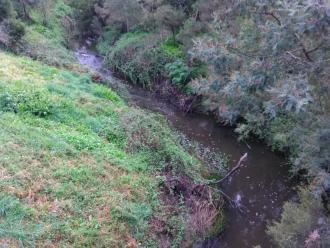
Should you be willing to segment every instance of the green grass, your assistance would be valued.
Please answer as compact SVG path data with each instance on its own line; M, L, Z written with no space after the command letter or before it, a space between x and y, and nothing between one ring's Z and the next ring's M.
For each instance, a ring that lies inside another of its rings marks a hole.
M24 23L26 32L22 39L20 47L20 53L41 61L49 65L59 66L67 68L72 68L77 65L73 53L68 48L72 39L72 32L68 31L64 24L66 20L72 20L73 16L73 9L61 0L57 0L55 1L48 1L49 5L45 11L45 13L38 8L29 8L29 14L33 21ZM46 17L42 14L46 14Z
M57 247L123 247L130 242L138 242L142 244L156 244L150 236L149 221L154 214L162 215L176 223L183 217L172 213L166 213L159 200L160 185L162 178L156 175L165 168L171 168L175 171L185 173L196 180L200 180L200 163L186 152L179 144L179 138L174 135L163 118L155 114L147 114L141 110L128 107L115 92L103 86L93 84L88 74L81 75L76 73L43 65L26 58L20 58L0 52L0 124L0 203L0 244L9 246L42 247L53 245ZM173 240L178 239L183 235L174 233Z
M132 33L127 33L122 35L118 41L116 43L115 49L118 50L120 50L126 47L130 44L134 42L137 42L149 35L145 32L130 32Z
M23 37L25 45L22 53L32 58L43 62L50 65L59 66L68 68L72 68L75 63L75 59L73 53L65 47L66 42L60 33L61 32L57 27L53 29L37 24L35 25L27 26L26 35Z

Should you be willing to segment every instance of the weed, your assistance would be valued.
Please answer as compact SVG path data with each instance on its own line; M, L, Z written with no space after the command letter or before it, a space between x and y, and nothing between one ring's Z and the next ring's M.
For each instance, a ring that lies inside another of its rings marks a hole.
M33 214L32 210L23 206L18 199L12 196L1 194L0 197L0 217L1 221L0 228L0 238L8 238L12 239L17 240L19 245L27 245L32 247L33 244L40 234L40 227L36 224L30 222L30 218Z

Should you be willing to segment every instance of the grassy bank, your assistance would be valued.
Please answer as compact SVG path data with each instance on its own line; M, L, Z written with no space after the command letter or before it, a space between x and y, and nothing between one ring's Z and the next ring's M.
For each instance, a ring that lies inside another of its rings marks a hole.
M51 0L30 2L26 1L17 1L1 0L0 5L0 13L2 13L2 17L0 17L0 48L18 54L22 54L43 62L49 65L70 68L75 64L75 60L74 55L70 48L74 45L73 37L76 35L74 29L75 23L73 19L74 13L72 8L63 1L49 1Z
M195 196L189 192L203 181L201 162L186 152L180 145L180 140L171 130L164 119L160 116L127 106L116 93L100 85L93 84L88 74L80 74L43 65L26 58L20 58L0 51L1 64L0 69L0 169L1 173L0 224L0 245L42 247L48 246L63 247L80 247L84 246L111 247L128 247L147 246L156 247L168 243L174 247L189 243L195 236L204 234L212 223L221 204L221 200L210 202L208 198ZM205 221L200 220L197 211L207 210L209 214ZM193 223L202 223L204 230L193 228Z

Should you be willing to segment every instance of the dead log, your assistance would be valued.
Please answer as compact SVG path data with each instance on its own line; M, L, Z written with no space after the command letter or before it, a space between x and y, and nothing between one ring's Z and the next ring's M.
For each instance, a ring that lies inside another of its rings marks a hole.
M231 169L222 179L212 182L210 183L213 184L217 184L222 182L228 178L234 173L242 167L244 166L244 163L247 159L248 153L245 153L239 160L236 166Z

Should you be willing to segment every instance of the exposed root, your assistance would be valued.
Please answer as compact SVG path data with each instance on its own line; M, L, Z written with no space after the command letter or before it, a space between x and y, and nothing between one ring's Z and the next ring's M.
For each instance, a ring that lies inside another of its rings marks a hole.
M173 105L179 108L180 110L186 114L193 111L196 104L197 105L201 99L201 95L187 95L181 92L180 91L177 87L171 84L168 80L164 80L156 85L154 91L158 96L162 97L166 100L170 101Z

